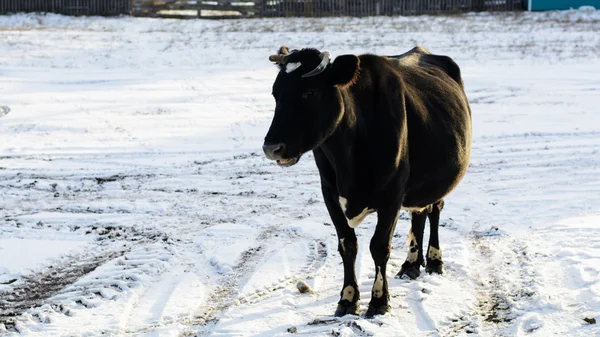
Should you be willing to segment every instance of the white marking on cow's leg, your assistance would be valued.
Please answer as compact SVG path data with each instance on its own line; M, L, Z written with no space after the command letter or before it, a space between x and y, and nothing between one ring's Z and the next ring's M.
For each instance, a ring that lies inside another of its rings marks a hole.
M442 253L441 248L439 249L435 247L431 246L429 246L428 253L428 259L431 260L437 260L442 261Z
M286 66L286 73L290 73L297 69L301 66L301 62L297 62L293 63L288 63Z
M343 293L342 300L346 300L352 302L354 298L354 295L355 291L353 287L349 285L343 289Z
M339 199L339 203L342 210L347 220L349 227L354 228L355 228L364 220L366 216L374 211L374 210L370 209L366 206L361 213L351 219L348 219L346 215L348 200L340 195Z
M347 219L348 221L348 225L352 228L356 228L364 219L367 215L373 212L373 210L369 209L366 206L361 213L355 217L351 219Z
M345 213L347 208L347 199L343 197L340 196L339 198L339 202L343 212Z
M381 267L377 265L377 270L376 277L374 282L373 289L372 293L374 297L379 298L383 297L383 287L384 283L383 276L381 272Z
M345 254L346 249L344 245L344 241L345 239L343 238L339 240L342 252L340 253Z
M409 229L408 242L408 246L409 248L408 253L407 260L409 263L413 263L417 261L418 260L419 248L416 239L413 234L412 229Z

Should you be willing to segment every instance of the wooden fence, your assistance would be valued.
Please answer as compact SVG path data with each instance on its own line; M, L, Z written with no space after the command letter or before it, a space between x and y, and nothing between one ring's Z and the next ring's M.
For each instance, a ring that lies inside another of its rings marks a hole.
M69 15L110 15L129 14L137 16L190 18L257 17L298 17L356 16L358 17L384 15L394 16L402 15L440 14L476 11L510 11L526 9L524 0L253 0L119 0L0 0L0 14L23 12L51 12Z
M445 14L479 11L512 11L525 9L524 0L265 0L257 5L257 12L260 16L270 17L305 16L311 17L334 16L354 16L359 17L385 15L391 16L400 15Z
M24 12L48 12L69 15L97 15L106 16L119 15L123 14L127 15L131 13L131 7L133 0L0 0L0 14L4 14Z
M133 0L132 15L137 16L162 17L189 18L195 18L199 17L204 18L241 17L256 16L256 3L248 0L233 1L215 0L209 0L205 1L197 0L165 0L161 1L153 0Z
M512 11L525 9L524 0L255 0L251 2L247 0L209 0L205 1L187 0L134 0L132 15L143 16L174 17L201 17L205 18L236 17L246 17L250 16L261 17L299 17L355 16L359 17L383 15L393 16L398 15L442 14L478 11Z

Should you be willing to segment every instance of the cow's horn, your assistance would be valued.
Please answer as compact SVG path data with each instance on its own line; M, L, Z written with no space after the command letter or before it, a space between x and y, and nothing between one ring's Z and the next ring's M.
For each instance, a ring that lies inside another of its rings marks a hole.
M309 72L301 76L304 78L312 77L317 75L323 72L327 67L327 66L330 62L331 56L329 52L325 51L325 52L320 53L321 62L316 68Z
M275 54L268 57L271 62L274 62L280 64L284 64L286 61L289 55L279 54Z

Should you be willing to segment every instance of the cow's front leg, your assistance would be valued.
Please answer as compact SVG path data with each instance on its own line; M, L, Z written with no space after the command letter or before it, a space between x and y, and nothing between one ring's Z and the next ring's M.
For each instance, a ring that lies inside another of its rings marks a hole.
M322 189L326 206L336 229L338 240L338 250L342 258L344 270L344 283L341 292L341 297L335 312L335 316L343 316L347 314L359 315L360 311L358 302L360 297L355 270L355 264L358 248L357 238L354 229L348 226L347 220L335 196L331 189L324 187Z
M358 248L357 238L353 229L346 225L343 229L336 226L339 241L338 250L342 258L344 270L344 283L341 293L341 297L335 312L335 316L343 316L347 314L359 315L360 311L358 301L360 297L355 271L355 264Z
M408 251L407 258L396 277L401 277L405 275L412 279L416 279L420 274L420 267L424 266L423 251L423 239L425 223L427 218L427 211L421 212L411 212L411 229L409 230L408 241Z
M366 315L368 317L372 317L375 315L382 315L390 311L388 285L386 273L386 267L391 251L391 240L397 220L398 213L400 207L394 207L380 208L378 211L378 220L375 232L370 243L370 250L375 266L375 278L372 290L372 295Z

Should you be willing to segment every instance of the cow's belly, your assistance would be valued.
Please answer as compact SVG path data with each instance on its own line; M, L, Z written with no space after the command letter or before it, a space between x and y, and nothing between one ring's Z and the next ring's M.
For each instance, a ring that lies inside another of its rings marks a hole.
M442 199L454 189L462 179L466 172L468 165L451 170L447 170L448 174L441 176L435 176L435 178L417 180L419 181L409 180L403 201L402 206L403 209L411 211L420 211L432 204Z

